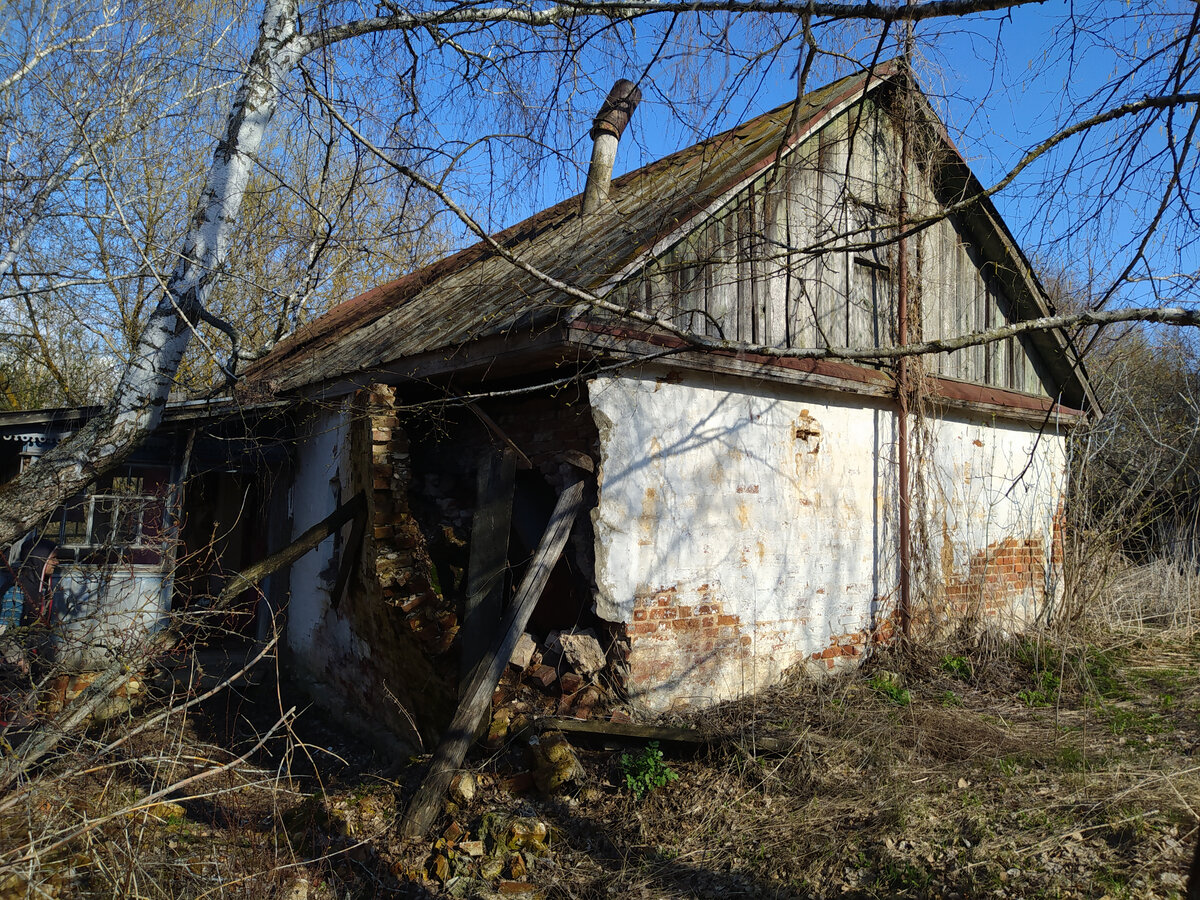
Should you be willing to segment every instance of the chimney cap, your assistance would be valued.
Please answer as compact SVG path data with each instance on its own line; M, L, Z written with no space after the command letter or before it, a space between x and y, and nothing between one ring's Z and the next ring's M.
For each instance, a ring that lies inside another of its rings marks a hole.
M619 140L629 122L635 108L643 97L640 90L632 81L622 78L615 83L594 120L590 134L593 141L605 132Z

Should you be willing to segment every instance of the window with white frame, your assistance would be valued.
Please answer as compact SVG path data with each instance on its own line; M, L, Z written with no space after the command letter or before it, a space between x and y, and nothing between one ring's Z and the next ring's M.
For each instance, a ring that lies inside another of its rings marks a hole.
M63 548L79 550L109 548L152 548L162 541L165 475L156 470L140 471L127 467L123 472L102 479L93 486L92 492L75 497L64 506L60 520L60 544Z

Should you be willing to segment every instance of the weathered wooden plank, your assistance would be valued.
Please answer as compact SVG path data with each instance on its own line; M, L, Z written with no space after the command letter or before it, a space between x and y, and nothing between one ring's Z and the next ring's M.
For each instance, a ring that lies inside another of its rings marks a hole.
M806 735L803 739L781 738L747 735L705 734L696 729L678 727L562 718L541 718L534 724L538 732L556 731L574 736L579 739L592 739L603 743L636 744L654 741L665 747L696 751L703 748L718 748L751 750L755 752L771 754L791 752L804 743L826 743L825 739L815 735Z
M361 558L361 553L367 522L367 506L364 493L360 492L350 502L354 510L351 531L347 541L343 546L339 566L337 579L330 597L331 606L335 609L339 607L354 568Z
M711 282L707 299L709 312L712 319L710 335L715 337L732 338L737 334L736 309L736 265L732 262L736 252L735 230L732 226L730 214L726 214L712 222L714 250L714 259L711 268Z
M974 246L968 243L964 245L967 262L967 279L970 286L974 312L972 330L985 330L988 326L990 309L988 293L979 268L979 258ZM975 381L990 384L990 345L984 344L975 346Z
M940 246L940 238L935 228L927 228L918 234L917 248L918 264L916 279L920 307L919 332L915 337L922 340L940 336L941 323L940 319L941 311L940 300L936 287L938 274L940 270L940 259L937 252ZM924 361L926 371L940 375L944 373L946 363L945 354L935 354Z
M956 324L956 334L964 334L975 330L975 310L974 285L972 268L961 239L956 239L955 258ZM981 376L976 364L976 348L972 347L962 350L962 365L960 377L969 381L976 381Z
M489 449L480 461L477 478L477 507L472 519L467 589L463 622L460 634L460 694L465 690L470 674L484 657L502 615L504 578L511 525L516 463L516 454L509 446L497 453Z
M787 170L787 189L784 201L785 240L788 248L785 295L787 323L787 345L793 347L809 347L815 345L814 313L806 282L811 278L812 258L804 251L812 241L811 223L815 220L815 184L812 176L815 171L815 163L807 154L798 152L789 158Z
M501 673L532 613L537 601L564 546L582 503L584 484L580 481L563 490L544 534L501 627L498 645L480 663L473 674L456 712L432 759L429 769L408 808L402 828L404 837L415 838L425 835L437 814L443 796L455 771L461 764L473 737L475 727L490 701Z
M681 327L699 333L705 333L705 314L704 279L701 267L697 260L699 235L692 235L675 250L673 263L678 269L678 291L676 301L679 314L676 320Z
M736 256L737 340L750 343L756 342L753 279L751 260L753 242L751 231L753 218L749 212L749 200L739 197L735 211L737 250Z
M784 347L788 345L788 315L787 292L790 256L787 239L787 173L781 170L774 181L763 193L763 209L762 226L764 230L762 245L763 260L761 272L762 284L760 295L763 304L764 338L771 346Z
M939 288L939 301L941 312L941 335L946 336L953 335L958 325L958 317L956 283L956 238L951 224L944 220L938 225L941 238L941 264ZM963 366L963 351L957 351L946 356L945 374L954 378L962 378Z
M873 300L874 300L876 270L868 265L862 259L855 258L850 268L850 292L847 305L848 345L855 347L869 347L876 343L874 335L876 318Z
M991 345L987 348L989 383L996 386L1007 388L1011 386L1006 345L1002 342ZM988 328L994 327L1005 322L1005 318L1000 308L993 284L985 281Z
M647 305L648 311L657 316L669 319L673 318L672 307L674 300L671 290L671 281L660 262L654 262L649 271L647 293Z
M818 313L819 326L831 346L848 345L848 326L847 315L849 280L849 257L844 249L837 249L844 245L849 222L848 215L846 173L848 164L849 142L848 135L849 123L848 114L843 114L822 130L819 156L822 212L820 220L823 226L817 234L823 240L833 239L834 248L823 253L821 258Z

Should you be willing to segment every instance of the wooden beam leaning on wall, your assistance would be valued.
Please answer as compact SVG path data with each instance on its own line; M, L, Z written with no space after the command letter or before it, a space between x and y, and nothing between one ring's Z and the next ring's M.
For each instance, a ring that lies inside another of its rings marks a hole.
M474 735L475 728L490 701L503 669L528 621L564 546L582 503L584 484L579 480L562 492L533 558L500 628L498 642L477 666L462 693L459 706L406 813L401 832L405 838L420 838L427 833L441 807L442 798L456 769L461 765Z

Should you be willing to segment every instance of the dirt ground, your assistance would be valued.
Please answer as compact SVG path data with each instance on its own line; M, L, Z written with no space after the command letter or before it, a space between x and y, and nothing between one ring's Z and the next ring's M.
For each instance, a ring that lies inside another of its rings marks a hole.
M799 676L767 694L670 723L693 727L710 741L707 747L620 745L569 739L580 767L560 789L546 795L531 784L528 740L517 735L494 750L476 749L428 841L399 840L397 820L422 773L424 759L384 759L304 707L242 763L215 771L254 746L294 699L269 681L127 741L117 761L68 767L112 739L114 725L93 732L0 813L0 898L31 896L239 897L329 900L351 897L1178 897L1200 812L1200 642L1166 634L1097 632L1084 639L974 639L921 650L879 654L860 670L817 680ZM203 773L161 799L154 792Z

